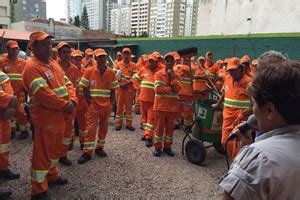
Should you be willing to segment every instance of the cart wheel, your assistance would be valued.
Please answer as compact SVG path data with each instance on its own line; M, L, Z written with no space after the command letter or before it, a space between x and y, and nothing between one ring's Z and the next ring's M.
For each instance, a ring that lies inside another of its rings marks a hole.
M206 149L202 142L198 140L192 139L190 139L186 144L185 148L185 152L187 157L189 161L195 164L199 164L205 160L206 156Z
M213 145L216 151L221 154L224 155L226 155L226 153L221 143L222 142L217 142L213 143Z

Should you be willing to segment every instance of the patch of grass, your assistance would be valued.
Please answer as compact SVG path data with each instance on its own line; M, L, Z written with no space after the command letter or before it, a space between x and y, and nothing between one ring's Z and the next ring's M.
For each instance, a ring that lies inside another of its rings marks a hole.
M118 39L116 40L123 41L138 41L142 40L142 41L161 40L186 40L205 39L232 39L251 38L260 38L279 37L300 37L300 33L267 33L265 34L247 34L241 35L243 34L237 35L221 35L201 36L190 36L174 37L170 37L150 38L126 38Z

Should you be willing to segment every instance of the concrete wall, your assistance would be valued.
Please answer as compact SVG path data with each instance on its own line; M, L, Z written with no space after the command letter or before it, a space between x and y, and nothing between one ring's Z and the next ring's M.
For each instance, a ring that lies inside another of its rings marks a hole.
M8 0L0 0L0 28L6 28L4 29L10 28L10 4Z
M221 35L257 33L277 33L296 32L300 32L300 0L284 0L286 1L278 0L199 0L198 9L198 19L196 35Z

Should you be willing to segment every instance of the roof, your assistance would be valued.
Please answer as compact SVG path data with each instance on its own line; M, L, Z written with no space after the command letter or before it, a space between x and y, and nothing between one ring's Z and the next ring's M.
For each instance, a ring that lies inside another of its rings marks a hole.
M39 23L48 24L50 23L50 20L43 18L32 18L34 19L30 19L29 22ZM74 27L76 26L71 25L71 24L59 21L56 21L52 19L53 20L55 25L63 26Z
M91 40L111 39L122 38L126 38L123 36L105 32L98 30L83 30L82 32L82 36L84 39Z
M23 31L19 31L7 29L0 29L0 37L4 36L3 37L4 39L8 39L21 40L26 40L28 41L29 39L29 35L30 37L31 32Z

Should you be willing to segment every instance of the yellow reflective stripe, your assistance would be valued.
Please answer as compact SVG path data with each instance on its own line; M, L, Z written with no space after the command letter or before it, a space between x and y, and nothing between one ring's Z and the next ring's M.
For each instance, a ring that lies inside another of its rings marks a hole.
M143 128L149 131L153 132L154 128L154 126L153 125L148 123L144 123L143 126Z
M154 89L154 83L152 82L146 81L142 81L141 83L141 87L147 88Z
M9 78L9 80L18 80L22 81L22 75L17 73L7 73L7 74Z
M155 135L154 137L154 141L157 143L162 143L163 137L161 136Z
M165 135L164 140L164 141L168 143L172 143L173 141L173 137L172 137Z
M191 79L189 78L181 78L181 82L186 83L191 83Z
M90 150L92 150L94 148L95 144L95 142L86 143L85 141L83 149Z
M37 77L39 78L35 78L30 84L29 87L33 94L34 94L40 89L44 87L48 87L48 85L46 81L41 77Z
M123 119L123 116L116 115L116 118L114 119L118 120Z
M64 76L64 79L65 85L72 84L72 83L67 76Z
M87 130L82 131L80 130L79 132L80 136L85 136L87 134Z
M36 182L41 183L45 182L47 174L48 174L49 170L34 170L32 169L31 173L31 177L32 181Z
M88 87L90 85L90 81L84 78L81 78L80 83L79 81L79 85L84 85L82 86Z
M251 105L251 101L249 100L237 100L228 98L224 98L224 105L228 107L239 108L249 108Z
M122 78L126 80L130 80L132 78L130 76L126 76L122 74L121 77Z
M97 146L100 147L104 147L105 143L105 140L102 140L98 139L97 142Z
M141 81L142 80L137 73L133 75L133 78L138 81Z
M163 82L161 81L155 81L154 84L155 89L156 88L163 85Z
M110 96L111 90L106 90L94 89L90 89L90 96L95 97L100 97L109 98Z
M0 72L0 84L2 84L8 81L9 81L9 77L3 72Z
M7 144L0 144L0 153L5 153L10 152L10 148L8 147L10 147L10 143L5 143Z
M125 119L130 120L132 119L132 115L125 115Z
M184 125L189 126L191 126L193 122L193 120L184 120Z
M177 98L177 94L167 94L169 95L165 94L155 94L155 97L162 98Z
M67 86L62 86L58 88L55 88L53 89L56 94L61 97L64 97L68 95L68 91L66 87Z
M84 94L83 89L84 88L79 88L78 94L79 93L81 95L83 95Z
M115 89L119 87L119 83L118 80L116 80L112 82L112 89Z
M0 92L4 92L4 90L2 86L0 86Z
M58 159L51 159L51 166L53 167L58 165Z
M72 142L72 138L64 138L63 144L66 145L70 145Z

